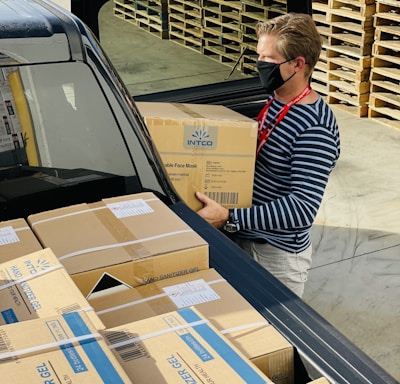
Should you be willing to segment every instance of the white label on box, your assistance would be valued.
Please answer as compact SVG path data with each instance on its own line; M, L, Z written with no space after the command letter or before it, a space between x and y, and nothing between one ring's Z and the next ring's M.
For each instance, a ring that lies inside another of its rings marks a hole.
M107 206L113 213L117 218L121 218L140 215L145 214L152 213L155 211L142 199L134 199L136 200L131 200L107 204Z
M0 228L0 245L3 245L15 243L19 242L20 240L17 235L15 231L12 226L8 226L6 227Z
M192 281L183 283L163 288L164 291L174 303L178 308L182 308L199 304L211 301L220 299L220 296L202 279Z

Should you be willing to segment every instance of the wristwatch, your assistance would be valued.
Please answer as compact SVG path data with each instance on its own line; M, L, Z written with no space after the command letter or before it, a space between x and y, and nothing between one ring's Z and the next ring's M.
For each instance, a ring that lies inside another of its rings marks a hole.
M234 211L233 209L229 209L228 219L223 228L226 232L230 233L234 233L238 231L239 231L240 227L239 226L239 220L235 219L234 215Z

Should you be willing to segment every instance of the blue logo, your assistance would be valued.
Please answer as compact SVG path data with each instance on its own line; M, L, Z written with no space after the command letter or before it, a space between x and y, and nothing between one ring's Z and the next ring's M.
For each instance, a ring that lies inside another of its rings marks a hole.
M49 268L50 266L50 264L48 260L40 259L38 259L37 262L36 268L40 270L45 270Z
M29 270L30 274L35 274L39 272L39 271L43 271L49 268L50 266L50 264L48 260L44 259L37 259L36 262L34 262L30 260L25 261L25 263L24 263L27 269Z
M217 127L201 127L185 126L184 143L184 147L187 149L192 149L213 150L216 148L217 140Z

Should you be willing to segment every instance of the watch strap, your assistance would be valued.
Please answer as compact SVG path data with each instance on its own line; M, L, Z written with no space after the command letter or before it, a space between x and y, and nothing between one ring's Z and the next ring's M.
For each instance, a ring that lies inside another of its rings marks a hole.
M233 233L238 231L239 229L239 220L235 219L234 210L235 209L229 209L228 214L228 219L223 228L226 231L230 233Z

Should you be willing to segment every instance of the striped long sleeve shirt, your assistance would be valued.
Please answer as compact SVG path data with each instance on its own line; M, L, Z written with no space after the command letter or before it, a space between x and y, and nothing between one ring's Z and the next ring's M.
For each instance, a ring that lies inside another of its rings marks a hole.
M260 239L276 247L293 253L303 251L311 245L311 227L320 206L330 173L335 166L340 154L340 142L338 126L334 114L321 97L313 104L296 104L292 106L284 118L274 129L268 140L262 148L257 158L255 170L253 198L252 208L238 208L234 210L235 219L239 220L240 230L237 234L238 237L249 239ZM269 109L266 123L275 116L284 104L274 99Z

